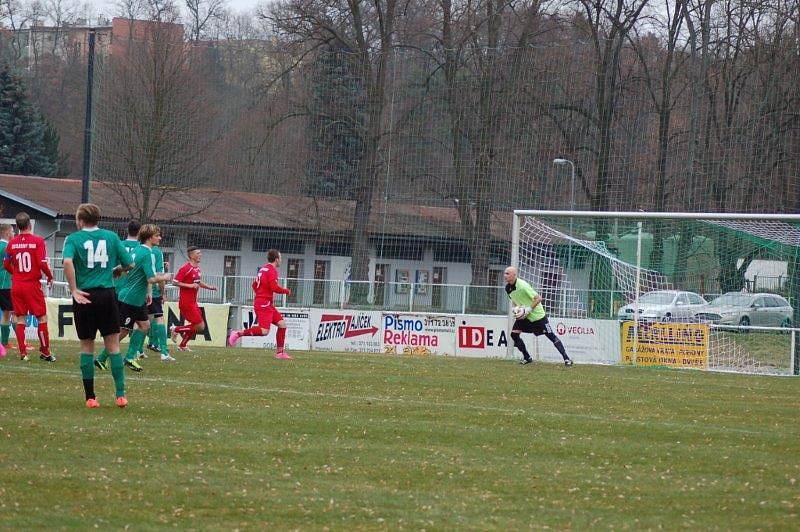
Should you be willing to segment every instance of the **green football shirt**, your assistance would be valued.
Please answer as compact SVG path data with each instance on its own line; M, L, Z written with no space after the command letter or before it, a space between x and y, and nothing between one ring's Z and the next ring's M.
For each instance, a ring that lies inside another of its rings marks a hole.
M63 259L73 259L75 270L77 288L83 290L95 288L114 288L113 269L118 265L129 266L132 262L130 256L115 232L94 227L81 230L71 234L66 238L63 251Z
M122 244L128 254L133 264L135 257L136 251L141 244L137 240L128 238L129 239L122 240ZM115 280L115 287L118 294L127 285L128 281L128 274L124 274Z
M0 289L11 289L11 273L6 270L0 264ZM0 240L0 258L5 257L8 241L4 240Z
M162 250L157 246L152 247L152 253L155 258L155 267L154 269L156 274L161 274L165 273L164 262L164 256ZM153 298L161 297L161 290L160 285L157 283L153 285L152 294Z
M518 277L513 290L508 292L508 296L515 305L520 306L531 306L534 298L539 294L532 288L530 284ZM545 317L546 312L542 303L539 303L526 318L530 321L536 321Z
M155 257L152 252L151 248L145 245L141 245L135 249L133 269L128 272L127 279L124 287L117 290L119 300L129 305L139 307L145 305L147 296L149 279L155 276Z

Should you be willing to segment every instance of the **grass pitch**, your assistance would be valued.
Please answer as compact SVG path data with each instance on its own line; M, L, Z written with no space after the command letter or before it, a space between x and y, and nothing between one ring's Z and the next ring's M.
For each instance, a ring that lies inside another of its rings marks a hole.
M102 409L85 409L75 344L57 345L58 363L19 362L13 354L0 361L0 528L173 527L203 529L399 529L515 529L532 527L579 528L799 528L800 489L800 381L795 379L598 366L519 365L504 361L443 358L410 358L350 354L296 353L295 361L279 361L256 349L200 349L180 356L177 365L164 365L151 356L142 374L126 373L130 406L122 411L114 406L111 374L98 372L97 389Z

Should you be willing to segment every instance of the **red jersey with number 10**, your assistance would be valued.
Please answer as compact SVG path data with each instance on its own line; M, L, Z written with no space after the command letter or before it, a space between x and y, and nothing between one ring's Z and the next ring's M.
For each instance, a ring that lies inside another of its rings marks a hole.
M32 282L40 282L43 273L49 280L53 277L49 267L46 244L42 237L28 233L17 234L8 244L3 266L12 274L12 286L17 283Z
M174 281L189 284L199 285L201 278L201 271L199 266L193 266L191 262L187 262L178 270L174 277ZM179 305L196 304L197 301L198 289L179 287Z
M260 268L256 278L252 285L255 294L254 303L261 303L272 302L275 293L282 294L288 294L289 290L278 285L278 273L276 268L272 264L268 263Z

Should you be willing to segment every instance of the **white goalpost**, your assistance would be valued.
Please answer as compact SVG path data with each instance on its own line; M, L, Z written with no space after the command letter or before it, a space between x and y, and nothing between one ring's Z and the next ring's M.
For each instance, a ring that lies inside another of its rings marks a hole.
M539 291L552 325L577 362L625 363L637 365L667 366L750 373L792 375L797 373L797 309L800 304L800 215L783 214L600 212L580 211L516 210L513 215L511 261L521 276ZM549 360L547 343L529 339L539 360ZM508 357L515 357L514 346L509 344Z

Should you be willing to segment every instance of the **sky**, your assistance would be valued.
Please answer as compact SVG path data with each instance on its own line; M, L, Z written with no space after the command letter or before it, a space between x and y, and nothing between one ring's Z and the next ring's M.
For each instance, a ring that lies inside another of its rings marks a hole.
M101 14L109 18L111 18L117 10L114 6L114 0L86 0L86 3L89 4L94 11L94 15L98 15ZM235 11L252 11L262 0L226 0L227 7Z

